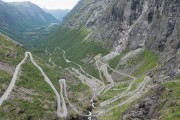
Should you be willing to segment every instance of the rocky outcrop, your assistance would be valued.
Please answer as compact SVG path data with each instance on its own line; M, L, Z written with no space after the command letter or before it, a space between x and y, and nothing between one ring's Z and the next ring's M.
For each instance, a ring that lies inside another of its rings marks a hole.
M154 91L154 94L150 96L149 95L145 97L140 99L137 104L136 104L131 108L123 113L121 117L121 120L149 120L153 119L158 118L160 114L158 112L156 108L157 108L159 101L159 97L165 90L165 88L163 87L159 87L159 86L153 89L156 89L152 91ZM163 101L166 102L166 100Z
M0 70L2 70L6 72L11 75L13 75L13 74L15 70L15 68L6 63L2 62L0 62Z
M67 27L73 28L77 28L81 26L81 25L85 26L89 28L93 31L90 36L89 39L97 41L102 43L106 47L113 49L115 51L121 52L125 49L128 39L129 34L137 22L137 21L142 22L139 20L143 20L143 16L145 12L148 8L148 2L143 0L131 0L133 1L122 0L120 1L116 0L110 1L112 0L100 0L96 1L92 0L83 0L85 1L80 1L79 3L74 9L72 13L70 13L69 18L67 17L64 24Z
M172 79L177 76L180 76L180 25L179 27L180 19L179 15L180 7L180 0L81 0L72 11L65 19L63 23L65 27L72 29L77 29L81 27L86 27L91 30L86 40L91 40L102 44L106 48L111 50L111 52L121 53L126 52L135 51L141 48L146 49L156 54L158 61L159 65L155 70L148 73L152 78L155 83L160 83L165 80ZM128 110L124 112L121 119L136 120L153 119L157 118L159 114L156 110L160 95L165 89L161 87L153 88L155 91L151 94L149 94L143 98L138 101L137 104L132 107ZM125 72L132 73L127 71Z
M105 47L113 51L121 53L126 50L135 50L139 48L145 48L151 51L155 52L158 57L159 61L163 66L158 69L163 69L163 74L167 74L168 76L179 75L180 68L179 59L180 50L179 21L180 1L176 0L120 0L81 0L68 16L64 19L64 26L72 29L76 29L82 26L88 27L92 31L88 37L88 39L101 43Z
M32 101L34 96L38 96L38 92L37 94L33 89L28 89L21 87L22 88L15 87L13 92L14 93L10 95L8 99L11 100L15 100L13 99L17 98L27 101L31 102Z
M180 75L179 71L180 67L179 61L180 57L180 55L178 45L180 44L179 37L180 39L179 32L179 23L180 19L179 18L180 2L180 1L176 0L169 1L171 0L166 1L160 0L162 1L155 1L155 6L152 6L151 9L154 9L153 20L152 18L152 23L150 23L148 31L148 37L146 41L146 45L148 48L156 53L159 59L163 65L159 70L162 72L158 73L157 78L161 75L167 75L171 77Z

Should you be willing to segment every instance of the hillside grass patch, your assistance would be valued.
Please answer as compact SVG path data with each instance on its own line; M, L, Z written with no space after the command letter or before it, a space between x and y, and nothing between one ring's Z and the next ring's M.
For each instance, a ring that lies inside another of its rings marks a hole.
M122 55L119 55L115 57L108 62L110 63L108 63L111 68L115 69L117 66L119 62L122 57Z
M133 66L139 63L139 62L143 62L143 64L137 69L135 71L132 75L134 76L138 76L146 72L147 71L152 69L156 67L158 64L157 58L155 54L151 52L150 52L147 50L145 50L142 54L138 55L138 57L134 59L128 61L128 64L129 62L130 66Z
M180 80L178 76L176 80L179 80L179 82L168 82L163 84L163 88L164 86L166 90L160 95L160 102L158 108L159 110L157 111L160 111L160 115L159 120L179 120L180 116L180 88L179 90ZM161 102L165 99L167 99L167 102L165 103Z

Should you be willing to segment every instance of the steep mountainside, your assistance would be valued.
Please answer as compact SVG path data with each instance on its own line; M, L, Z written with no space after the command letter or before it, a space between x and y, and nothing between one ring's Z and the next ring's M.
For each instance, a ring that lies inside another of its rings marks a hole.
M41 41L35 42L38 38L35 29L44 35L44 30L49 33L51 27L55 24L43 29L39 28L40 21L44 24L48 24L48 21L53 22L50 17L36 6L29 2L15 3L5 3L0 0L0 20L1 30L7 34L16 35L16 31L25 33L32 37L35 44L30 44L26 41L26 45L35 45L36 49L31 50L34 60L32 60L31 53L26 53L27 58L24 62L20 69L18 78L12 91L0 107L0 115L2 119L73 119L84 120L84 119L103 120L179 120L180 116L180 91L179 87L180 83L180 12L180 0L81 0L65 18L62 25L56 29ZM23 59L24 50L19 43L14 43L5 36L0 34L0 95L3 95L9 84L16 65ZM25 28L33 28L27 30ZM22 36L27 39L26 36Z
M62 21L63 21L63 18L71 11L68 9L56 9L52 10L48 9L44 9L45 11L55 17L57 20Z
M16 2L6 3L2 1L0 1L1 21L1 27L5 29L11 29L8 27L15 27L16 29L23 30L27 28L27 27L29 28L36 27L49 24L50 23L57 22L57 20L49 14L48 14L41 9L41 8L34 4L30 2ZM17 27L18 26L20 27Z
M0 34L0 84L1 82L0 87L0 95L2 95L2 94L6 89L10 81L12 75L14 71L17 64L23 59L24 55L24 50L21 46L21 45L13 41L9 38L4 35Z
M93 91L96 97L94 97L96 107L92 107L92 111L96 116L96 119L100 120L135 119L178 119L180 109L179 96L180 96L178 87L180 78L180 38L179 27L180 17L179 19L180 4L180 0L81 0L65 18L62 26L57 31L52 33L48 38L43 41L43 46L41 47L45 51L37 51L36 54L43 56L44 52L51 57L55 64L64 69L63 76L73 82L74 78L69 77L74 75L81 80L80 76L75 73L79 72L89 77L88 74L102 81L106 85L104 93L96 96L94 89ZM135 79L133 83L129 82L130 78ZM108 113L101 116L97 115L99 113ZM82 103L81 107L87 106ZM72 103L77 104L77 102L71 101ZM80 68L76 67L80 65L82 66ZM171 114L168 117L167 114Z
M30 2L12 2L8 3L8 4L13 6L18 9L20 13L24 16L24 18L28 20L27 22L31 23L33 26L34 27L45 25L49 24L50 23L55 23L58 21L53 17L51 16L53 15L48 14L44 11L38 6Z
M180 1L176 0L123 0L120 1L116 0L111 1L109 0L100 0L96 1L92 0L81 0L72 11L66 18L64 22L64 26L68 28L76 29L82 26L84 26L92 30L87 38L96 42L100 42L104 47L109 49L120 53L127 50L131 51L136 49L145 47L151 51L155 52L162 64L165 65L162 69L168 74L166 75L172 76L180 74L179 69L180 67L178 63L180 58L179 53L180 48L179 23L180 19L179 17L180 5Z
M17 69L17 65L24 59L25 55L25 49L18 43L12 40L6 36L1 34L0 35L0 118L1 120L12 119L37 119L41 118L50 119L55 119L56 117L56 103L55 96L52 89L51 88L45 81L42 75L38 69L31 63L29 57L26 59L20 68L20 71L18 71L18 76L14 86L13 86L12 90L8 96L8 100L7 98L2 104L2 98L5 93L5 92L9 87L12 82L12 78L16 72L15 73L15 69ZM58 88L58 82L56 79L57 75L59 74L58 71L50 70L51 68L46 65L46 64L42 62L42 60L37 57L35 57L36 61L45 71L48 75L53 80L52 83L56 86L54 87Z
M8 36L9 36L19 42L20 42L27 36L23 35L23 32L28 29L33 29L48 25L51 23L56 23L58 22L54 17L47 13L42 10L41 8L34 4L30 2L20 2L18 3L14 2L10 3L6 3L2 1L0 1L0 31Z

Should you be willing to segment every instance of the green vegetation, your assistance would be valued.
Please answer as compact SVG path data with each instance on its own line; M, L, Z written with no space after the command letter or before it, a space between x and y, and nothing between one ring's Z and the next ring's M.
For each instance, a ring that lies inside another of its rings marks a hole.
M82 83L79 83L76 85L69 84L68 86L69 86L71 91L76 92L81 92L87 90L88 90L88 86L86 86L86 85Z
M11 77L9 74L4 71L0 70L0 85L3 85L1 84L6 83L10 81Z
M132 75L135 76L139 76L148 71L149 70L151 70L157 66L158 64L157 58L155 54L147 50L144 50L144 51L133 57L128 59L126 63L127 64L122 64L117 67L120 69L132 68L137 65L139 66Z
M30 62L28 62L22 65L22 72L20 78L17 80L16 85L17 85L16 89L26 89L30 92L24 93L17 93L20 94L24 94L23 96L19 97L15 97L13 100L7 101L3 104L2 109L4 105L5 106L8 106L9 109L13 109L14 108L10 113L6 113L6 115L4 119L10 117L8 116L12 116L9 118L14 118L19 119L19 116L21 119L25 119L30 115L33 119L37 119L42 118L49 115L52 116L54 116L55 107L56 103L55 95L48 83L46 83L42 75L38 69ZM22 114L17 116L16 109L19 108L24 112ZM5 111L4 112L1 108L0 110L0 113L3 115Z
M147 71L152 69L156 67L158 64L157 58L155 54L146 50L143 52L144 53L140 55L139 60L136 61L143 61L143 64L132 74L135 76L137 76L141 74L146 72Z
M136 79L132 86L133 87L129 90L131 91L136 89L140 83L144 80L145 76L145 75L142 76Z
M0 35L0 62L7 63L8 65L6 66L10 66L9 65L13 67L17 67L15 66L23 59L24 55L24 50L20 45L12 43L14 42L10 40L1 34ZM12 76L8 73L7 74L4 70L3 72L3 67L1 71L0 69L0 87L1 91L0 96L7 87L10 82ZM2 87L3 85L3 90L1 89Z
M116 65L117 66L119 62L122 57L122 55L119 55L115 57L109 61L109 66L114 69L115 67L116 69Z
M59 89L59 84L58 80L60 79L62 70L57 67L54 67L50 66L44 62L44 60L36 56L33 56L34 59L39 66L41 66L41 67L46 74L49 78L53 84L56 88L58 91Z
M128 104L123 105L120 107L115 108L108 113L103 116L98 118L98 120L119 120L121 117L122 113L135 103L136 103L136 100ZM124 98L121 99L117 101L112 105L110 106L112 107L119 104L123 99L124 101Z
M42 75L38 69L31 63L28 62L22 66L22 75L17 82L16 86L21 87L29 89L32 89L36 92L34 93L38 93L38 97L34 96L32 97L34 98L32 103L25 101L21 103L20 102L20 106L24 109L28 109L25 111L29 114L33 114L40 115L43 115L39 117L43 117L44 116L46 111L43 107L43 101L46 100L50 101L51 102L55 102L54 95L55 97L55 95L48 83L46 83ZM53 106L48 106L50 107L48 111L54 109L51 107ZM24 108L24 104L26 107ZM36 112L33 111L36 110Z
M157 111L160 111L160 115L159 120L179 120L180 116L180 91L179 86L180 84L180 79L175 79L178 80L179 80L179 82L168 82L163 84L163 87L165 87L165 91L161 94L159 102ZM163 102L164 101L166 102Z
M32 52L35 54L46 60L47 63L49 59L49 57L51 57L53 61L56 65L63 67L62 68L72 67L71 66L78 68L80 68L78 66L72 63L66 63L63 57L63 51L61 50L65 50L66 52L66 58L73 62L80 64L87 73L91 74L95 77L99 78L98 72L93 64L93 63L86 64L86 63L81 60L84 60L86 58L90 60L93 60L95 55L99 54L100 53L104 55L107 54L107 50L104 48L98 43L92 41L86 40L85 39L89 32L91 31L86 28L82 28L84 27L75 30L71 30L66 28L60 27L59 30L58 30L52 34L45 40L44 41L44 47L40 48L41 49L48 50L48 52L53 53L51 56L47 56L45 55L44 51L37 50ZM85 62L89 62L91 61L87 61Z
M89 30L88 30L84 28L80 28L76 30L72 30L65 28L61 27L55 32L54 32L48 37L44 40L44 45L46 45L42 48L46 48L47 47L50 52L53 52L55 47L58 47L64 50L67 50L73 48L75 46L79 45L79 43L81 43L84 39L88 33Z
M54 26L51 23L54 22L58 22L57 20L45 12L40 8L37 6L33 4L27 6L26 4L25 6L16 4L17 5L11 4L11 5L7 3L3 2L4 3L0 4L1 12L0 16L1 20L6 22L1 22L0 31L0 33L2 33L12 38L25 46L27 47L25 48L33 48L33 44L43 36L44 36L50 32L48 28L50 27L47 25L51 24L50 26ZM35 33L36 31L36 34L32 34Z
M126 87L127 89L128 85L129 84L120 84L118 85L113 87L112 89L108 91L104 94L99 96L100 103L101 102L102 102L111 98L112 98L125 90Z
M13 66L15 66L23 59L24 55L24 49L19 45L14 44L11 40L6 39L5 37L0 34L0 61L3 62L8 63Z
M2 86L4 85L8 85L10 83L11 77L9 74L4 71L0 70L0 87L1 93L0 91L0 96L3 94L2 90ZM4 86L3 88L4 89ZM3 91L4 91L4 90L3 90Z
M84 71L87 71L85 72L90 73L90 75L94 76L96 78L100 79L99 72L93 64L83 64L82 66Z
M106 54L107 52L107 50L103 48L102 47L101 45L92 41L85 40L86 37L90 31L86 28L80 28L76 30L72 30L60 27L58 31L54 33L46 39L44 45L46 46L42 48L46 49L47 48L49 52L54 52L55 48L60 48L58 49L65 50L66 52L66 57L71 60L75 62L80 63L81 60L89 56L94 56L100 53L102 54Z
M123 105L120 107L118 107L109 112L109 114L107 114L101 118L99 119L106 120L110 120L108 119L115 120L120 119L122 113L126 110L133 104L137 101L134 101L128 104ZM109 99L123 91L127 88L128 84L121 84L112 88L115 89L119 89L119 91L109 91L104 95L99 97L99 99L103 101ZM108 109L115 106L121 104L119 103L127 99L128 97L127 95L126 97L122 97L122 98L106 106L105 108ZM129 91L135 90L137 88L138 84L144 80L145 76L146 75L144 75L140 77L136 79L136 80L133 84L131 89Z
M40 92L48 93L51 94L49 93L53 94L53 92L48 84L45 82L43 77L39 70L36 68L35 67L33 64L28 62L29 63L24 64L22 67L22 71L23 73L21 77L20 75L20 79L17 81L17 85L20 86L22 86L28 89L33 89Z
M176 80L180 80L180 76L177 76L172 79Z

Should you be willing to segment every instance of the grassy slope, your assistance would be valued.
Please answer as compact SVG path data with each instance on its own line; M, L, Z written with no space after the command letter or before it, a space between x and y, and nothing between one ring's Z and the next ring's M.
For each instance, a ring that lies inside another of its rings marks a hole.
M53 34L43 43L48 46L42 48L45 50L47 48L50 53L55 52L50 56L55 63L63 68L69 67L73 64L67 64L64 60L62 56L63 56L63 52L60 50L54 51L55 48L58 47L61 49L66 50L66 58L77 63L81 64L86 72L87 72L98 78L98 73L93 65L94 64L86 64L81 61L82 59L86 58L90 58L98 54L98 53L102 53L103 55L107 54L107 50L103 49L100 44L90 41L83 41L86 37L89 32L90 31L85 28L81 28L77 30L71 30L63 28L59 28L59 31ZM155 55L147 50L144 51L144 52L134 58L127 61L127 67L130 67L129 68L141 63L141 66L137 69L135 73L132 74L135 76L139 76L139 78L135 84L134 84L132 89L135 89L138 83L141 82L144 77L145 76L142 76L145 72L150 70L156 67L157 65L157 59ZM108 115L105 117L103 117L103 119L107 118L108 119L119 119L121 113L128 108L132 104L128 104L126 105L125 105L120 108L114 109L112 115ZM123 55L120 55L109 61L109 65L113 68L116 68L118 63L122 56ZM44 54L44 51L34 51L35 54L44 58L47 63L48 59ZM103 99L107 99L111 96L102 96L99 98ZM117 94L118 90L117 92L110 91L109 94L112 95ZM78 86L72 86L71 85L72 89L76 90ZM121 88L126 86L120 86Z
M92 60L94 56L100 53L105 54L107 54L107 50L103 48L102 47L101 45L92 41L86 40L85 42L84 40L90 31L86 28L80 28L76 30L72 30L60 27L58 31L51 34L44 42L44 47L41 49L48 49L48 50L50 53L55 52L51 55L53 56L50 56L55 63L63 68L65 68L70 66L73 64L68 64L64 61L63 57L63 53L61 49L65 50L66 52L66 58L72 61L82 65L87 72L95 76L96 77L98 77L98 73L95 69L92 63L87 66L82 61L82 59L87 58L91 58ZM40 51L36 50L38 51L33 51L36 55L40 56L47 61L48 61L49 57L45 56L44 51ZM56 47L61 48L54 51Z
M143 61L143 64L132 74L135 76L141 75L142 74L149 70L151 70L156 67L157 67L158 63L156 55L154 53L150 52L147 50L145 50L141 55L140 53L139 59L138 57L135 61L133 60L128 62L133 65L134 65L138 63L139 61Z
M0 33L0 62L6 63L13 67L14 67L23 59L24 55L24 49L18 45L15 45L12 41L8 40L2 35ZM1 92L0 95L2 95L5 90L7 87L7 86L10 82L12 76L5 72L6 71L0 70L0 88ZM16 56L9 56L7 55L11 54L15 52L17 52L18 55Z
M107 50L103 48L102 47L100 44L90 41L83 41L86 37L90 31L86 28L80 28L76 30L71 30L60 27L58 31L50 36L49 40L45 41L45 43L43 44L47 45L47 49L51 52L53 52L55 47L59 47L59 48L64 50L68 52L66 54L67 58L71 59L76 62L78 62L86 57L87 57L88 54L96 55L96 54L100 53L104 54L107 53Z
M91 57L98 54L98 53L102 53L103 55L107 54L107 50L103 49L99 44L92 42L87 41L83 41L89 31L84 28L83 28L76 30L71 30L60 28L60 30L51 37L48 39L52 39L44 43L48 45L47 48L51 53L54 51L55 47L66 50L66 58L77 63L81 64L86 72L87 72L98 78L99 78L98 73L93 65L94 64L86 64L80 61L83 59L87 57ZM157 65L157 60L154 54L149 52L150 51L145 50L145 51L134 59L131 59L127 62L129 67L135 66L135 65L140 63L143 62L143 64L138 68L134 74L136 76L138 76L147 71L153 68ZM50 56L54 61L57 64L64 68L71 66L70 64L65 63L65 62L62 56L63 56L63 52L60 50L58 50L54 52L52 56ZM106 118L117 119L121 116L119 115L131 105L129 104L121 107L121 109L115 109L113 114L114 115L106 116ZM121 54L110 61L109 64L112 68L115 68L122 56ZM108 96L102 96L99 98L104 99L110 98L111 95L118 94L116 93L120 91L113 92L115 91L110 91ZM142 81L143 76L141 77L139 77L139 78L135 84L132 89L136 89L135 88L140 81ZM72 89L76 89L78 87L74 86L73 85ZM41 54L37 53L40 55L48 60L48 59Z
M179 77L174 80L178 80L179 82L168 82L163 84L164 88L165 86L165 91L160 96L159 104L157 105L159 105L157 111L160 111L160 115L159 120L179 120L180 116L180 88L179 90L180 81L180 77ZM166 102L162 102L164 101L166 100Z
M116 66L117 66L119 62L122 57L122 55L119 55L115 57L108 62L110 63L108 63L111 68L116 68Z
M4 84L9 84L10 80L11 80L11 76L7 73L4 71L0 70L0 87L1 93L0 91L0 96L3 94L6 88L3 87ZM2 88L3 88L3 89L2 90Z
M24 56L24 49L18 45L15 45L12 41L8 40L1 35L0 36L0 61L3 62L9 63L10 65L15 66L21 61ZM8 54L12 52L14 52L14 51L18 53L18 56L16 57L7 57Z
M3 108L6 106L10 111L12 108L12 111L7 113L2 109L0 109L1 113L0 115L3 116L2 119L12 118L17 119L27 119L28 116L30 116L34 119L44 118L42 117L46 116L48 119L48 117L56 115L55 114L55 106L56 104L55 99L55 95L50 86L45 82L43 77L37 68L35 68L33 64L30 62L28 62L22 66L22 73L20 77L16 82L17 88L21 88L22 87L30 90L34 90L34 93L36 93L39 95L34 95L26 94L25 97L32 97L32 101L29 101L25 100L18 96L12 100L9 100L4 103L1 107ZM23 114L17 115L16 111L18 107L19 108L25 112L21 113Z
M0 115L2 120L5 119L9 118L18 119L27 119L28 116L32 116L34 120L35 119L42 118L45 116L50 119L54 116L56 115L55 112L55 107L56 103L55 100L55 96L52 90L48 84L44 81L43 77L37 68L36 69L32 63L28 62L22 66L21 75L19 79L16 83L17 87L20 88L22 87L30 90L34 89L34 93L38 93L38 95L36 96L27 94L25 97L32 97L33 99L31 102L24 100L20 97L17 96L16 98L12 100L6 101L4 103L0 108ZM15 45L12 41L8 40L7 40L2 36L0 34L0 62L4 62L7 63L12 66L16 67L17 64L24 58L24 54L25 50L20 46L19 45ZM43 61L35 56L33 56L37 62L44 70L50 78L57 89L59 90L58 80L59 74L60 76L59 71L53 70L50 67L43 63ZM0 87L1 89L3 84L4 84L8 85L10 81L12 76L5 72L1 70L0 71L0 83L1 83ZM24 112L19 115L17 115L17 111L15 110L19 109L19 108ZM8 54L15 53L13 52L17 52L18 56L8 56ZM3 108L7 108L6 110Z
M41 66L41 67L46 74L49 78L53 84L56 88L58 91L59 89L59 82L58 81L61 75L61 69L55 68L57 67L52 67L44 62L45 61L40 58L36 56L33 56L34 59L39 66Z
M148 71L150 71L157 67L158 65L158 63L157 56L153 53L146 49L147 50L145 50L142 52L131 58L127 59L126 63L125 64L121 64L116 68L119 69L123 70L126 69L133 69L134 66L139 65L141 65L137 68L136 68L135 72L131 75L136 76L140 76L144 74ZM111 65L111 67L116 67L121 58L120 55L116 57L109 62L109 65Z
M157 67L158 63L157 59L154 53L150 52L147 50L145 50L145 51L141 53L135 57L132 58L127 60L127 62L125 66L129 69L134 66L138 64L141 64L132 75L137 77L137 79L135 83L132 86L131 90L134 90L137 86L144 78L147 71L150 71ZM131 105L135 103L135 100L133 103L127 104L113 110L113 111L101 118L101 117L98 119L109 120L107 119L115 120L120 119L121 113L128 109ZM122 55L118 55L120 56L117 56L111 60L110 59L109 64L112 68L116 68L119 62L122 57ZM107 95L101 96L100 95L100 100L106 100L112 97L117 94L118 94L118 91L111 91L107 92ZM126 85L119 85L115 87L114 88L120 89L125 88L128 86ZM115 105L119 103L118 101L114 103L111 105ZM122 92L124 90L119 90L119 92Z

